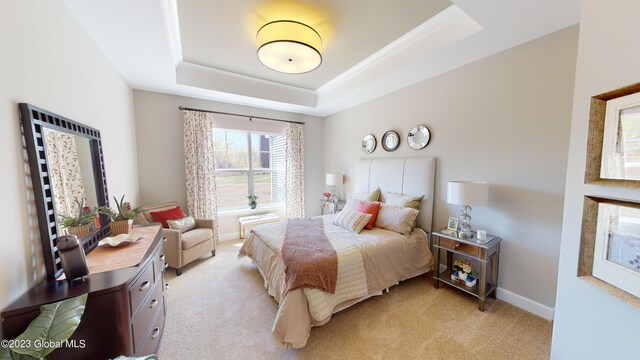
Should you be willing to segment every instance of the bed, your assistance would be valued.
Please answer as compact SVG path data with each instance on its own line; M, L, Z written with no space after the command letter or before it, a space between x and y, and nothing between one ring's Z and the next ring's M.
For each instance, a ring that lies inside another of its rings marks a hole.
M430 157L417 157L413 158L377 159L360 160L357 165L354 193L370 193L379 187L382 195L380 201L385 202L384 193L396 193L411 196L424 196L418 207L419 212L415 220L416 227L402 234L388 229L375 227L370 230L364 230L358 234L332 224L339 215L327 215L314 218L315 223L322 227L324 234L337 254L337 279L334 292L329 292L316 288L305 287L292 289L288 288L282 251L285 234L288 225L286 221L261 225L253 228L240 250L239 258L249 257L263 276L265 289L280 304L272 331L274 338L279 345L286 348L300 348L305 346L312 326L319 326L328 322L333 314L370 297L383 294L384 290L404 280L427 273L433 269L433 258L428 245L428 235L431 231L435 164L435 159Z

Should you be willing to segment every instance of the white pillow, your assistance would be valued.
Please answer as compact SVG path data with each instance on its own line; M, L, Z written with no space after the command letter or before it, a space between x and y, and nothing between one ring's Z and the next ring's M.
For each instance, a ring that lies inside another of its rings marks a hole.
M343 211L346 210L356 210L356 209L362 201L355 198L352 198L348 199L344 207L343 206Z
M333 224L341 227L345 229L356 233L360 233L364 226L368 223L372 216L371 214L367 214L363 213L353 210L343 209L336 218L333 223Z
M416 197L401 195L403 194L385 192L384 197L384 203L390 205L413 208L414 209L418 209L420 204L424 197L424 195Z
M374 202L378 201L380 197L380 192L381 192L379 187L378 186L375 190L369 193L356 193L354 197L355 199L363 201Z
M386 229L405 235L409 235L415 226L415 222L419 211L412 208L389 205L385 203L382 203L375 223L375 227Z

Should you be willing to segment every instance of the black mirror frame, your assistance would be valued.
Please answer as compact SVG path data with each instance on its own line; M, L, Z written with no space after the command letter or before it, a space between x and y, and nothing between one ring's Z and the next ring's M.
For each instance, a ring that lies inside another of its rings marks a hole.
M43 136L44 128L55 130L90 139L90 144L98 206L109 205L101 137L100 132L95 129L26 103L19 104L21 126L26 145L34 194L45 266L48 280L54 280L62 274L63 270L57 246L57 241L60 235L57 224L50 178L49 173L49 165L46 154L46 144ZM100 221L101 227L80 240L85 253L88 253L98 245L99 240L111 234L108 215L100 215Z

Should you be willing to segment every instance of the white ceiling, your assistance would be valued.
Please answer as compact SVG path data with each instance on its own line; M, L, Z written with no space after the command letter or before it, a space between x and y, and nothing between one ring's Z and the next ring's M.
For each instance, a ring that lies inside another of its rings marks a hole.
M453 0L453 4L447 0L339 0L291 1L238 0L232 1L210 0L64 0L68 7L99 47L133 88L266 108L324 116L340 111L525 42L577 23L579 19L579 0ZM313 25L323 37L323 65L309 74L282 74L269 70L258 61L255 52L255 33L262 24L286 16L283 12L296 15L296 19Z

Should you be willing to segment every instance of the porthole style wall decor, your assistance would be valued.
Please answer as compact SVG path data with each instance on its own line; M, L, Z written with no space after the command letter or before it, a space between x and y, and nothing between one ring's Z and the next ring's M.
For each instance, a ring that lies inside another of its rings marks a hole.
M428 144L430 140L430 131L425 125L419 125L412 128L409 132L407 137L407 141L409 145L412 149L419 150L425 148Z
M364 138L361 145L362 146L362 150L367 154L371 154L375 150L377 145L377 141L375 137L371 134L367 134Z
M389 152L394 151L398 148L400 141L400 137L399 135L396 131L390 130L383 135L382 142L382 146L384 150Z

